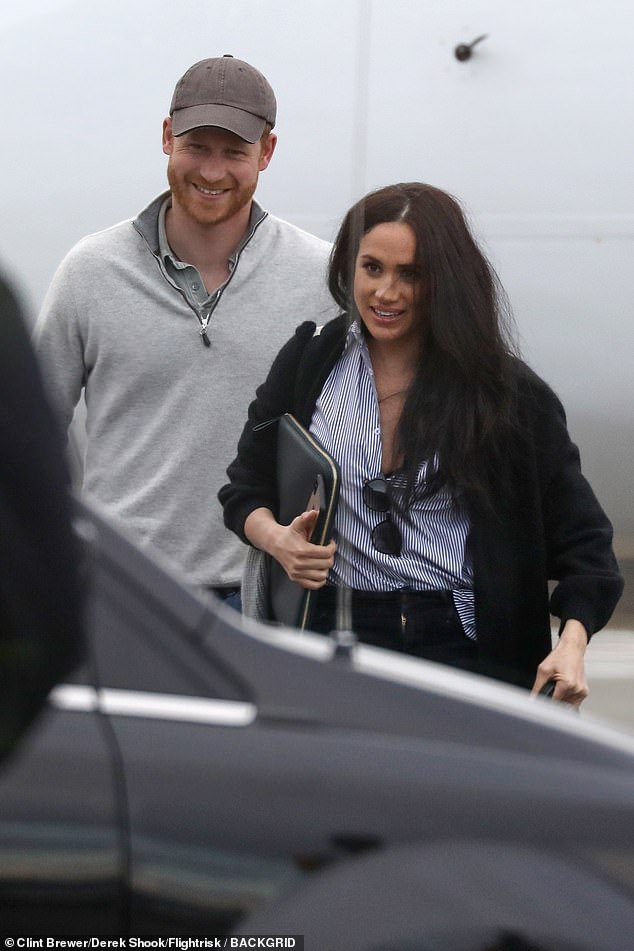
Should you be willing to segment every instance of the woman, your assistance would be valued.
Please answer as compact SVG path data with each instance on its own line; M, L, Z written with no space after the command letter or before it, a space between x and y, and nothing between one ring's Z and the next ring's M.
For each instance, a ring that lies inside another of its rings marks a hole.
M550 680L556 681L555 698L578 706L587 694L583 657L591 634L606 624L623 589L611 546L611 526L581 472L576 448L567 434L564 410L552 390L514 355L495 274L471 235L459 204L448 193L421 183L392 185L369 194L347 213L332 251L328 285L343 314L318 331L311 321L299 325L294 337L281 350L249 411L236 458L228 469L230 483L220 491L226 524L247 542L281 562L291 580L317 592L315 622L310 626L324 633L334 626L335 594L338 585L352 589L353 627L360 640L495 676L537 691ZM304 513L286 527L276 521L276 425L258 426L291 411L337 460L343 474L334 541L323 547L309 543L315 513ZM550 597L550 611L561 619L559 642L551 649L548 579L558 582Z

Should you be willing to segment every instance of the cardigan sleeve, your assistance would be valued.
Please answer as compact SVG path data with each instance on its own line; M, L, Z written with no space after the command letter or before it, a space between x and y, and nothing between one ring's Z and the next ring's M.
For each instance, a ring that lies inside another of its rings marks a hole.
M540 392L538 398L539 410L534 435L539 451L541 474L542 508L548 564L548 577L557 582L552 592L550 602L551 613L560 618L561 628L569 618L579 620L590 636L607 623L622 593L623 581L612 548L613 528L581 469L579 452L568 433L564 408L554 392L540 380Z
M230 481L219 490L218 497L223 507L225 525L249 545L248 540L244 534L244 524L249 514L257 508L265 507L276 513L277 502L276 468L278 420L280 416L293 410L293 395L297 368L306 345L313 336L316 326L314 322L306 321L297 328L295 334L284 346L275 359L265 381L258 388L248 411L248 418L239 441L236 458L228 465L227 473Z

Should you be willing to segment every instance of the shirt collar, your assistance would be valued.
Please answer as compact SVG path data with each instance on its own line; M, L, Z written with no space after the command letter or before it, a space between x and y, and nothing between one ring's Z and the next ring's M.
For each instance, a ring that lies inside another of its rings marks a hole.
M184 267L189 265L175 256L168 242L166 231L166 214L172 203L171 195L168 195L160 207L158 219L158 235L159 255L164 262L168 260L176 267ZM231 271L235 266L239 254L248 240L255 226L267 215L255 199L252 203L249 221L245 234L229 259L229 264Z
M159 255L163 261L170 260L175 264L181 264L173 255L167 239L165 223L167 210L171 205L171 198L169 195L163 202L160 208L158 219L158 235Z
M357 351L367 371L373 376L373 369L369 351L367 344L367 340L362 328L360 318L356 317L352 322L348 330L345 348L347 352L355 350Z
M361 327L359 318L355 318L351 323L348 330L348 341L356 340L361 344L365 344L365 339Z

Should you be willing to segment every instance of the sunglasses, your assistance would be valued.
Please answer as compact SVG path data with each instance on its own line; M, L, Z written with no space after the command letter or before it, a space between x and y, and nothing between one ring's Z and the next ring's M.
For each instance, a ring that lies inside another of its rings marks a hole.
M391 509L388 484L384 478L381 477L365 481L363 488L363 500L366 507L372 511L383 513L387 513L387 517L372 529L371 539L375 549L383 554L394 555L400 555L402 544L402 538L400 530L392 520L390 513Z

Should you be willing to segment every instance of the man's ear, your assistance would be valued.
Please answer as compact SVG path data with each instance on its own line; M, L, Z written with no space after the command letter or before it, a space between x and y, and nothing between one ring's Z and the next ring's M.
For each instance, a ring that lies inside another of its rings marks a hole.
M173 142L172 121L169 117L164 119L163 123L162 138L162 149L165 154L171 155L173 150Z
M274 152L277 142L277 137L275 133L270 132L267 138L262 142L259 166L259 171L266 169L270 162Z

